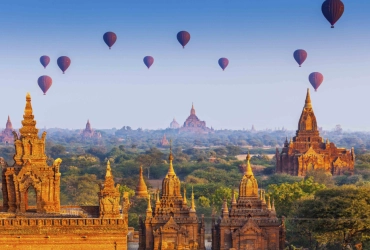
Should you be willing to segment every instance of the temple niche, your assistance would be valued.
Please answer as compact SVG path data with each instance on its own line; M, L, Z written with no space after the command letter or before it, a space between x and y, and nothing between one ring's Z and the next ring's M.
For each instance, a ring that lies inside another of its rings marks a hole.
M209 133L214 132L213 128L210 128L206 127L206 123L205 121L201 121L196 115L195 109L193 104L192 106L189 117L188 117L179 131L181 133L185 132L200 133L206 134Z
M173 156L171 151L169 158L169 169L167 174L162 183L162 196L157 192L155 196L155 206L153 210L150 195L148 197L148 205L145 219L140 219L139 240L139 250L178 250L182 249L205 250L205 225L204 218L199 219L196 214L195 202L193 193L192 192L191 207L187 205L186 192L184 188L184 198L181 194L181 183L174 170L172 162Z
M284 220L279 220L276 216L274 202L271 203L270 198L265 196L263 190L258 191L258 183L254 176L250 163L250 156L248 152L247 161L247 165L245 173L239 185L239 196L237 200L234 191L231 203L231 208L228 207L226 199L223 204L221 216L216 220L213 216L212 223L212 250L234 250L238 249L262 250L266 249L273 250L283 250L285 246L285 229Z
M298 125L298 129L295 137L289 141L286 139L281 152L276 148L276 172L299 176L305 176L308 171L317 170L321 169L333 175L340 175L346 172L353 173L354 169L355 157L354 149L348 150L344 148L337 148L336 145L328 140L324 141L320 134L315 115L312 106L309 90L308 88L305 103Z
M13 133L14 129L13 129L11 121L9 115L6 123L6 127L5 130L3 130L0 134L0 142L7 144L13 143L14 141L14 137Z

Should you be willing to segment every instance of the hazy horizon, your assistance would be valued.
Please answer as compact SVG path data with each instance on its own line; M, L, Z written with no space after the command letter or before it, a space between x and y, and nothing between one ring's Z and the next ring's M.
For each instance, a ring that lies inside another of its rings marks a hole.
M27 92L31 93L37 127L83 129L88 118L94 128L108 128L130 126L134 128L152 129L167 128L174 117L181 126L189 114L192 101L199 118L215 129L250 129L253 124L257 130L279 127L295 130L303 107L307 88L311 89L311 97L318 126L330 131L339 123L344 130L370 131L370 118L359 107L366 107L370 87L369 83L370 51L366 49L370 36L366 31L370 21L367 11L370 1L344 1L345 11L333 30L321 13L322 0L307 1L285 0L278 1L268 0L261 2L233 1L191 2L147 1L141 2L68 0L51 2L16 0L3 3L0 13L1 30L4 35L0 41L2 88L0 127L4 127L8 114L15 128L20 127ZM315 93L308 81L308 74L319 70L324 76L324 82ZM44 97L36 82L40 75L49 75L53 80L53 85ZM72 63L64 76L56 64L56 58L63 55L70 56ZM304 49L309 53L306 61L300 69L292 57L295 49ZM186 30L191 33L191 40L183 50L176 39L177 31ZM101 38L108 31L114 31L119 38L110 51ZM143 56L152 55L155 60L149 71L142 62ZM230 62L226 70L222 71L216 61L221 57L227 57ZM41 55L48 55L52 60L45 70L38 61Z

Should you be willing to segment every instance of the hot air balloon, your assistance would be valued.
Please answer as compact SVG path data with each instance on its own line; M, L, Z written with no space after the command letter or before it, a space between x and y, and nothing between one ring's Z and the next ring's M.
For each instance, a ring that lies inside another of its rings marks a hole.
M344 6L343 2L340 1L342 0L326 0L322 5L322 12L325 18L330 22L331 26L331 28L334 28L334 24L338 21L344 12Z
M44 67L45 68L46 68L50 61L50 58L47 56L45 55L40 57L40 62Z
M59 67L63 72L63 74L64 74L66 70L67 70L70 65L71 61L69 57L65 56L62 56L57 59L57 63Z
M150 68L154 61L154 58L150 56L145 56L143 60L145 65L149 68L148 69Z
M228 65L229 64L229 60L226 58L220 58L218 61L218 63L223 70L225 70L225 69Z
M117 38L116 34L113 32L107 32L103 35L103 39L108 46L110 50L111 48L114 44L116 42Z
M52 78L46 75L45 75L38 77L38 84L42 91L43 91L44 95L45 95L49 88L51 87L52 83Z
M293 55L294 57L294 58L299 65L300 68L301 66L306 59L307 57L307 53L306 51L302 49L299 49L295 51Z
M316 92L317 90L323 81L324 78L322 74L318 72L314 72L309 75L309 80L311 84L315 90Z
M178 31L177 38L179 42L183 47L183 49L188 42L189 42L190 38L190 34L186 31L180 31L179 33Z

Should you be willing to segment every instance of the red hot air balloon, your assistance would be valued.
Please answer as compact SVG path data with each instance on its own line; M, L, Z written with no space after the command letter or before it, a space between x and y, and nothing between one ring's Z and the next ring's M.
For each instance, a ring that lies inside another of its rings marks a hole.
M225 69L228 65L229 64L229 60L226 58L220 58L218 61L218 63L223 70L225 70Z
M64 74L66 70L67 70L70 65L71 61L69 57L65 56L62 56L57 59L57 63L59 67L63 72L63 74Z
M154 58L150 56L145 56L143 60L145 65L146 65L148 69L150 68L154 61Z
M42 91L43 91L44 95L45 95L49 88L51 87L52 83L52 78L46 75L45 75L38 77L38 84Z
M300 68L301 66L306 59L307 57L307 53L306 51L302 49L299 49L295 51L293 55L294 57L294 58L299 65Z
M323 82L324 78L322 74L318 72L314 72L309 75L309 80L311 84L315 90L316 92L317 90L321 84Z
M179 33L178 31L177 38L179 42L183 47L183 49L188 42L189 42L190 38L190 34L186 31L180 31Z
M40 57L40 62L44 67L45 68L46 68L50 61L50 58L47 56L45 55Z
M340 1L342 0L326 0L322 5L322 12L326 19L330 22L331 26L331 28L334 28L334 24L338 21L344 12L344 6L343 2Z
M106 32L103 36L104 41L108 46L110 50L111 48L114 44L116 42L117 38L116 34L113 32Z

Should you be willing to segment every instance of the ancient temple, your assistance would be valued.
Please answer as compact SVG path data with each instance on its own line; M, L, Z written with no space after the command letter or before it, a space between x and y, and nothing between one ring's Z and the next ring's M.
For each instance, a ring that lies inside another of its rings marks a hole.
M206 123L205 121L201 121L196 115L195 109L193 104L192 106L189 117L186 120L183 125L184 126L180 128L180 132L207 133L213 132L213 129L206 127Z
M166 137L166 135L164 134L159 144L161 146L168 146L170 144Z
M14 139L13 133L14 129L13 129L11 121L9 115L6 123L6 127L5 130L2 131L0 135L0 142L7 144L12 143L13 143Z
M175 117L172 122L170 124L170 128L173 129L179 129L180 127L179 123L175 120Z
M23 213L27 211L28 207L28 189L32 186L36 192L36 211L39 213L58 213L60 210L60 200L59 196L60 182L60 176L59 167L61 163L61 159L56 159L51 167L46 163L47 157L45 154L45 144L46 132L44 132L40 138L38 135L38 129L34 126L36 125L31 104L31 96L27 93L26 100L26 105L23 117L22 126L19 136L16 132L13 132L15 151L14 160L15 162L13 166L6 166L3 170L2 177L3 207L7 212L19 212Z
M305 176L308 171L321 169L333 175L340 175L346 172L353 173L354 169L355 157L354 149L348 150L344 148L337 148L336 145L328 140L324 141L320 136L315 115L312 106L309 89L308 88L305 103L298 125L298 129L295 136L289 141L286 139L284 146L281 152L276 148L276 172L300 176Z
M107 165L105 180L98 194L100 206L60 206L60 184L61 174L59 170L62 160L58 158L50 167L47 163L47 158L45 154L46 138L46 131L39 137L31 103L31 96L27 94L25 108L20 133L13 132L15 149L14 163L11 167L1 158L3 206L0 206L0 245L2 250L19 249L42 250L57 249L68 249L73 250L88 249L95 250L102 249L127 250L128 217L127 213L129 206L128 193L124 194L122 207L123 213L120 213L120 200L119 185L115 186L109 163ZM29 204L30 189L34 189L36 194L36 206Z
M243 177L239 185L239 196L236 200L234 191L231 203L231 207L229 208L226 200L223 204L222 213L218 220L212 219L212 250L262 250L266 249L273 250L283 250L285 243L285 228L284 221L277 218L273 201L268 197L267 202L263 190L258 193L258 183L254 176L250 163L250 156L248 152L247 159L247 166Z
M182 249L205 250L205 225L204 218L199 219L196 214L194 196L192 193L191 206L188 206L186 198L186 191L184 191L184 198L181 194L181 183L174 170L173 165L173 156L171 151L169 158L169 169L167 174L162 183L162 191L161 198L158 192L156 195L155 207L153 209L150 200L151 196L148 196L148 206L145 219L140 219L139 240L139 250L170 250L168 249L178 250Z
M141 167L140 165L139 180L136 190L136 194L135 192L136 197L141 198L146 198L148 197L148 193L146 184L144 180L143 173L142 165Z
M94 138L96 139L101 138L101 134L100 133L93 130L91 126L89 119L86 124L86 125L85 129L80 132L82 133L80 133L83 138Z
M100 184L100 192L98 193L99 199L99 205L100 203L99 210L100 218L120 218L120 206L119 208L120 200L120 194L119 189L120 185L118 183L115 187L115 185L112 173L111 174L111 169L109 160L108 159L105 178L104 184Z

